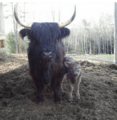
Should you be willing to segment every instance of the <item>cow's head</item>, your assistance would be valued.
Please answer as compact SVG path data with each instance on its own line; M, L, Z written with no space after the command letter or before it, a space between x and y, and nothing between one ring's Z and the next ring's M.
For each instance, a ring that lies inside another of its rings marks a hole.
M33 58L33 62L34 64L34 60L37 59L39 60L42 66L42 68L44 72L46 71L45 75L47 73L51 63L51 60L60 60L61 54L62 53L63 45L61 41L61 39L69 35L70 34L70 30L67 28L64 27L68 25L74 20L76 13L76 6L74 9L74 13L72 17L66 22L62 24L54 23L36 23L36 22L31 25L33 26L28 26L21 23L17 16L16 11L16 9L17 5L15 5L14 11L14 15L17 22L23 27L25 28L20 31L20 34L23 39L26 36L28 36L28 38L30 41L29 49L28 54L29 58L30 56ZM31 60L30 58L28 59ZM60 52L61 50L62 52Z
M81 67L85 66L87 63L87 61L82 61L81 63L74 61L75 60L69 57L65 57L64 62L64 64L67 70L66 69L67 73L67 79L70 80L71 83L74 84L75 84L78 78L81 74Z
M76 5L74 8L74 13L72 17L66 22L62 24L54 23L33 23L32 26L30 26L22 24L18 18L17 13L16 15L16 11L17 3L14 8L14 15L17 22L23 27L25 28L21 30L20 33L21 37L24 38L26 36L28 36L28 39L31 41L39 41L44 50L41 51L45 53L47 53L45 52L49 53L53 51L52 48L52 46L53 48L57 40L59 40L69 35L70 34L70 30L66 28L63 28L68 25L74 20L76 13ZM45 44L47 46L48 44L48 48L46 46L46 49L43 45ZM43 42L45 41L48 43ZM47 49L49 48L49 50Z
M76 5L74 8L74 12L72 17L66 22L62 24L54 23L33 23L32 26L30 26L22 24L18 18L17 13L16 15L16 11L17 3L14 8L14 15L17 22L23 27L25 28L20 31L20 34L23 39L26 36L28 36L28 38L31 42L35 42L35 44L38 43L40 44L40 51L38 52L42 52L42 56L44 56L46 59L47 57L45 57L47 55L48 56L48 54L50 59L52 56L52 52L55 51L55 48L56 47L56 49L59 49L58 46L55 46L56 44L57 42L58 44L58 40L60 40L65 37L69 35L70 34L70 30L67 28L63 28L68 25L74 20L76 13Z

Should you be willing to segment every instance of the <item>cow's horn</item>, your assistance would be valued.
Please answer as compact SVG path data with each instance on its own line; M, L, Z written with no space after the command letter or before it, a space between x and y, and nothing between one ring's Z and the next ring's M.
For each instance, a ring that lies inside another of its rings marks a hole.
M14 15L17 22L23 27L28 28L32 28L30 26L26 25L24 25L22 24L17 16L16 10L17 4L15 4L14 11Z
M60 25L59 24L59 28L60 28L64 27L68 25L74 20L76 13L76 6L74 6L74 13L70 20L69 20L66 22Z

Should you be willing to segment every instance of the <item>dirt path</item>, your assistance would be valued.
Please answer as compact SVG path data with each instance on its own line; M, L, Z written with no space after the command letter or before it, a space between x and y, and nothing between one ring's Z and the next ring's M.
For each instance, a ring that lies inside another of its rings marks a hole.
M53 97L53 93L50 86L48 84L45 88L44 95L45 93L45 101L42 103L37 104L35 101L36 93L37 95L36 90L32 80L30 76L29 75L29 70L27 61L27 57L24 53L20 55L13 55L8 57L6 61L0 61L0 120L117 120L117 66L112 64L112 65L100 63L94 63L88 62L86 68L82 68L83 74L82 80L80 88L81 99L78 101L75 96L75 93L74 95L74 99L72 103L69 103L68 100L67 93L68 85L66 81L66 78L64 78L64 86L63 86L66 94L65 95L62 100L61 104L56 104L54 101Z

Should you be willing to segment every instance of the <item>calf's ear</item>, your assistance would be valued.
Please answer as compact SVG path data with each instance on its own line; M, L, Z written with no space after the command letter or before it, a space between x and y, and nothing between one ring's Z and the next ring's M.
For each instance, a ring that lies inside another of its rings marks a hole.
M67 68L69 68L71 63L72 62L69 62L65 61L64 64Z
M79 64L82 66L85 66L87 63L87 61L83 61Z
M80 67L80 63L77 61L76 63L75 61L76 68Z

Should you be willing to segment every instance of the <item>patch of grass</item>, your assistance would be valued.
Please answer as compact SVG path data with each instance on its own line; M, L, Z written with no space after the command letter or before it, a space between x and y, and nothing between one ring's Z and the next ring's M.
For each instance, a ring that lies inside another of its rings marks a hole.
M100 60L104 60L113 62L114 60L114 55L95 55L91 57L94 58L95 60L95 58Z
M114 55L113 54L109 55L104 54L96 55L78 55L72 54L74 55L70 54L65 55L68 56L72 57L76 59L84 59L98 61L103 61L114 62Z

